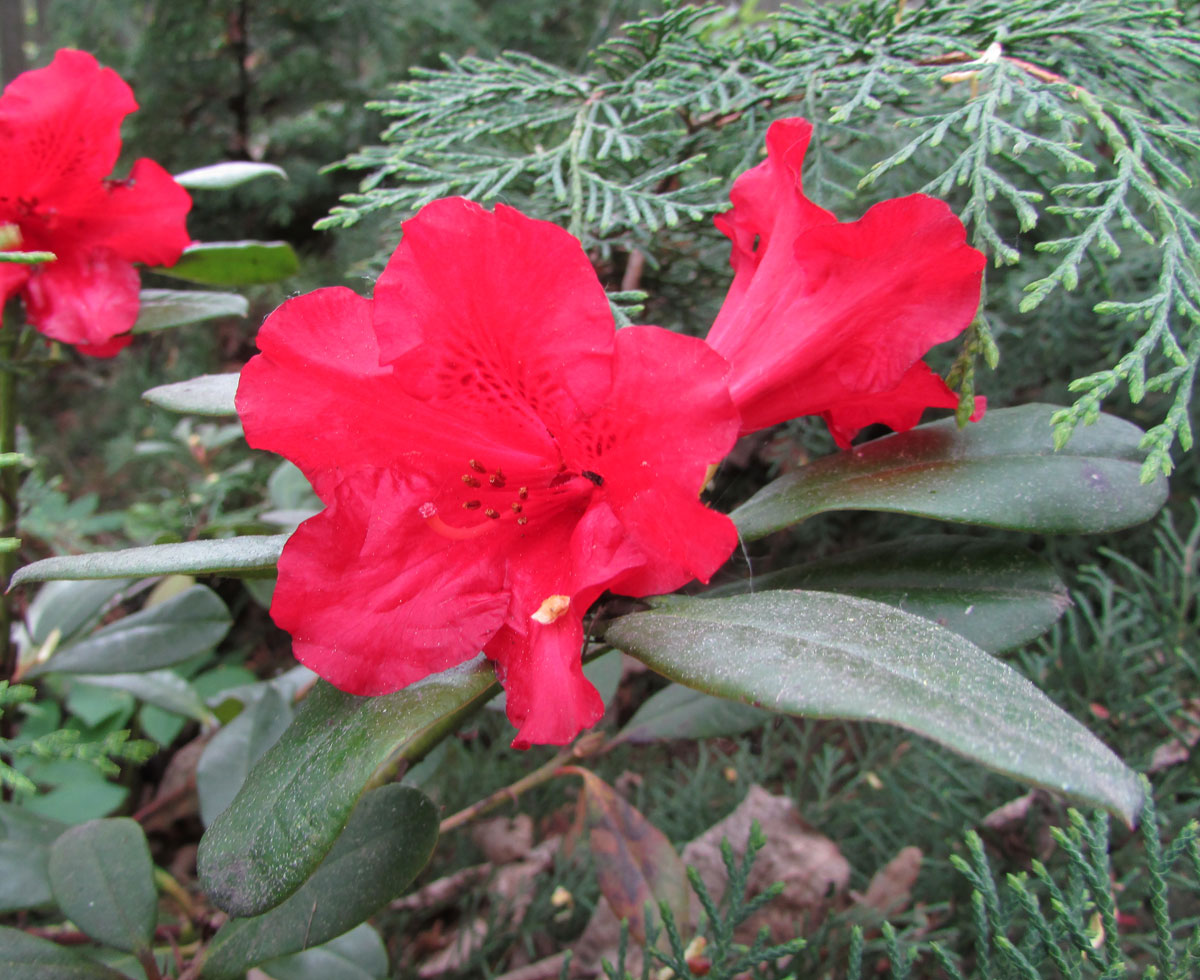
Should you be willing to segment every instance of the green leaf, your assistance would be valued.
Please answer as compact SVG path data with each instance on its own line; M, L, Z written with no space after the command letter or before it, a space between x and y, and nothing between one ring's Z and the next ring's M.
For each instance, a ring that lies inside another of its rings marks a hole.
M233 621L223 601L207 586L195 585L170 600L113 622L77 643L62 648L51 658L30 668L25 676L32 677L49 672L112 674L153 670L178 663L216 646L229 630Z
M182 573L209 574L245 574L273 572L288 535L250 536L147 546L116 551L73 556L57 556L37 561L18 570L12 577L12 586L29 582L62 579L80 580Z
M258 969L272 980L385 980L389 976L387 952L379 935L371 926L364 924L329 942L302 952L260 964Z
M0 926L0 976L17 980L129 980L125 975L81 955L68 947L30 935L16 929Z
M266 176L287 180L287 174L281 167L270 164L247 161L229 161L197 168L175 175L174 179L182 186L190 190L226 189Z
M143 701L161 708L166 711L186 716L205 724L212 722L214 717L198 694L184 678L171 670L157 670L138 673L126 673L78 675L78 679L92 685L107 687L126 692Z
M132 333L145 333L223 317L245 317L249 310L248 300L238 294L222 292L155 289L142 289L139 295L139 314L132 328Z
M671 684L645 700L615 738L614 742L638 743L674 739L695 739L738 734L760 727L772 718L773 714L763 709L717 697L677 684Z
M208 416L236 416L235 399L240 373L203 375L180 382L157 386L142 393L142 398L151 404L175 413Z
M1025 677L956 634L900 610L857 597L814 592L769 592L722 599L678 599L651 611L623 617L609 626L605 638L671 679L704 692L774 710L817 717L887 722L920 734L997 771L1093 805L1102 805L1132 822L1142 800L1137 777L1086 728L1057 707Z
M50 849L49 872L54 896L65 916L96 941L130 952L146 949L152 943L157 917L157 896L153 880L153 868L145 836L140 826L129 817L91 821L63 832Z
M364 795L345 828L311 878L286 901L262 915L229 921L212 940L201 975L210 980L232 980L257 963L324 943L358 925L404 890L427 862L437 841L439 821L437 808L419 790L391 783Z
M26 622L33 644L44 644L54 629L60 630L60 643L69 640L90 621L98 617L107 604L133 582L129 579L109 579L95 582L51 582L42 587L29 605L26 615Z
M1143 454L1137 447L1144 434L1135 425L1103 414L1094 425L1079 429L1063 451L1054 452L1050 420L1057 408L1043 404L990 411L984 419L959 431L953 418L930 424L822 458L767 485L730 515L744 538L752 541L825 511L849 509L887 511L1010 529L1054 533L1082 533L1111 531L1141 523L1153 516L1166 500L1167 484L1162 477L1146 485L1140 479Z
M250 769L279 738L291 722L293 714L289 703L275 687L263 685L259 696L248 704L240 714L214 735L201 756L196 768L196 783L202 820L207 827L228 807L245 781Z
M66 825L43 817L9 803L0 803L0 914L44 905L53 901L48 872L49 846L67 829Z
M201 841L197 865L204 889L212 902L234 915L255 915L273 907L295 891L312 873L332 845L371 778L398 759L415 760L497 691L493 669L482 657L467 664L429 677L391 695L357 698L320 681L305 700L290 727L256 765L231 805L216 819Z
M154 267L152 271L163 275L208 285L235 286L275 282L295 274L299 267L298 259L291 246L284 242L233 241L227 242L195 243L186 248L178 262L170 267Z
M999 652L1023 645L1047 631L1071 604L1067 589L1047 562L1029 551L997 542L957 536L930 535L883 543L756 577L738 587L740 593L750 584L754 590L806 589L853 594L897 607L951 629L987 651ZM732 594L728 587L707 594Z

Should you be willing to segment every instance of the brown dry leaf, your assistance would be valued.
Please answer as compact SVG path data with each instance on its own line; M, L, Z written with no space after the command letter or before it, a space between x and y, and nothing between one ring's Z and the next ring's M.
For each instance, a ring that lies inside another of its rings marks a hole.
M728 840L739 860L744 854L752 823L757 820L768 841L757 856L748 881L749 894L761 893L777 881L785 886L777 898L741 927L738 936L749 942L764 924L770 928L773 942L784 942L803 930L806 923L814 925L823 918L831 897L847 889L851 868L834 842L817 832L801 818L792 799L773 795L758 785L752 786L745 799L730 815L683 848L683 861L696 868L714 900L718 902L726 889L725 867L719 850L722 837Z
M496 868L485 887L495 906L491 921L515 926L522 922L536 892L536 877L551 867L562 842L560 837L551 837L535 847L521 860ZM483 942L488 932L488 918L480 917L447 930L440 919L437 924L439 931L438 949L421 962L417 969L419 977L429 978L461 969ZM425 909L449 902L473 887L477 887L493 868L491 864L473 866L433 882L414 894L393 902L391 908Z
M994 830L1006 830L1017 824L1024 822L1031 807L1038 798L1039 790L1032 790L1027 793L1008 802L990 812L982 821L982 826Z
M214 728L201 734L186 744L173 754L154 795L137 813L137 818L146 832L163 832L176 821L198 813L199 805L195 785L195 773L200 758L208 743L218 729Z
M784 884L784 892L741 927L736 935L739 942L752 942L759 929L767 925L773 942L783 942L820 923L832 899L846 890L851 868L834 843L804 823L791 799L773 795L758 786L752 786L745 800L734 812L683 848L682 863L696 867L715 902L720 900L728 884L720 851L720 840L727 839L739 860L743 857L752 822L757 820L768 841L758 853L748 883L748 893L759 894L778 881ZM598 976L602 958L638 977L642 968L640 948L631 944L624 965L616 962L621 924L606 904L598 907L581 938L573 945L572 977Z
M640 944L646 936L646 907L666 903L681 924L688 920L690 894L684 865L668 839L609 785L589 771L578 767L563 767L568 771L583 778L584 786L579 799L578 823L587 834L601 892L618 919L628 919L631 936Z
M470 831L471 838L480 849L488 862L500 865L523 859L529 855L533 845L533 821L529 815L520 813L513 817L500 817L478 822Z
M1154 773L1186 761L1189 757L1191 750L1200 740L1200 699L1189 699L1179 711L1178 725L1182 738L1177 737L1164 742L1154 750L1148 771Z
M861 906L874 910L884 917L898 913L907 907L911 899L911 892L919 874L924 853L914 845L902 849L898 854L873 876L864 894L851 893L852 898Z

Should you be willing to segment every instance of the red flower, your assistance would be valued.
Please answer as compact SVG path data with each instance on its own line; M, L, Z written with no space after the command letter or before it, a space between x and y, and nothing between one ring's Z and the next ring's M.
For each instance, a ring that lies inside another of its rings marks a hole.
M93 356L111 356L130 342L128 334L138 313L139 276L131 263L172 265L190 241L183 220L192 203L189 195L162 167L147 158L136 161L127 180L106 180L120 153L120 122L138 107L128 86L112 69L102 69L90 54L61 49L48 67L20 74L0 95L0 228L17 229L7 248L52 251L57 261L34 267L0 262L0 305L22 292L28 320L47 336L68 343Z
M799 175L813 126L802 118L773 122L767 133L767 160L737 178L731 193L733 209L715 219L718 227L731 240L734 280L707 340L732 363L731 391L742 416L743 433L800 416L820 413L843 448L863 426L879 421L901 432L917 424L925 407L956 408L957 397L920 359L933 345L954 338L971 322L979 304L984 255L966 244L964 228L944 202L919 194L872 206L860 221L843 223L804 196Z
M279 452L301 466L326 507L300 526L283 549L271 612L276 622L292 634L297 657L339 688L364 696L390 692L484 652L496 663L517 735L513 745L566 742L603 713L598 694L581 672L582 615L605 588L635 596L673 590L695 577L706 581L732 551L737 538L730 520L698 502L707 464L721 459L735 440L739 421L726 386L727 364L703 342L646 325L615 331L606 297L579 243L564 231L499 204L493 214L464 199L434 201L404 225L404 236L368 301L343 288L323 289L287 302L268 318L257 338L260 352L243 370L236 402L251 446Z

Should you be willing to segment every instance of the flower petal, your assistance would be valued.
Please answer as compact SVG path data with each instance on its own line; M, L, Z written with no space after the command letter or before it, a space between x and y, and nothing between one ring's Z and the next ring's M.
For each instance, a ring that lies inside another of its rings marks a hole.
M101 244L110 248L129 261L165 266L173 265L191 241L184 220L192 205L190 194L160 165L150 159L140 159L134 165L128 179L97 185L97 193L71 207L61 209L61 228L50 241L51 248L59 235L66 240Z
M492 213L463 198L434 201L404 224L404 236L375 289L375 325L383 363L395 362L397 373L417 396L437 403L445 412L472 415L483 439L522 445L546 443L546 425L563 425L600 405L610 384L610 356L614 334L612 316L604 291L578 241L552 223L535 220L501 204Z
M500 587L502 574L490 552L439 537L427 528L417 510L422 499L428 499L428 489L383 470L361 470L348 475L332 490L330 503L322 513L303 523L286 543L270 611L276 623L293 635L295 657L341 689L359 695L381 695L476 656L502 625L510 598Z
M566 745L583 729L596 723L604 714L604 705L596 689L583 673L581 656L583 637L581 614L572 610L549 624L534 624L532 635L523 637L506 628L489 645L487 653L498 665L498 672L506 691L506 711L511 722L518 730L512 742L512 748L526 749L535 744Z
M563 436L570 439L570 456L593 458L607 499L626 532L645 553L649 567L635 575L626 575L613 588L631 594L673 589L696 577L706 582L736 546L736 531L728 518L705 507L698 499L710 464L718 462L730 451L738 435L739 418L726 386L729 365L701 341L652 326L631 326L617 332L612 393L602 409Z
M123 118L138 107L131 90L114 70L100 67L95 58L82 51L60 50L48 67L23 73L11 82L0 97L0 196L17 195L28 201L50 199L57 207L67 207L81 191L85 192L108 175L117 161L121 144L119 129Z
M734 209L721 226L732 239L737 276L707 340L733 364L731 390L742 416L743 433L798 416L825 412L831 406L892 389L931 346L956 336L968 325L978 306L984 256L966 243L964 227L944 203L920 194L877 204L858 222L840 223L807 201L799 187L800 163L809 128L796 119L774 123L768 134L769 161L738 179ZM759 240L752 258L740 258L756 234Z
M69 251L58 255L57 260L40 266L31 275L25 287L26 312L29 322L50 338L85 348L98 348L105 357L117 352L108 343L115 337L129 332L136 320L139 308L140 279L132 264L109 249L98 248L85 251Z
M832 405L821 413L840 448L848 448L853 438L862 428L875 423L883 424L898 432L906 431L918 424L926 408L956 409L958 405L958 395L946 385L944 381L922 361L918 361L906 373L894 388L864 396L855 395ZM986 400L977 396L975 409L970 421L977 421L984 415Z

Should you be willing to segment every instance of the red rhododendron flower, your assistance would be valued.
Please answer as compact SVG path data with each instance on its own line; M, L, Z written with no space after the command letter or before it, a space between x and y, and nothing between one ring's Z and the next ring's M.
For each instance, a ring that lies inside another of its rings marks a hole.
M299 527L284 547L271 610L275 621L292 634L297 657L339 688L364 696L390 692L484 652L497 664L518 745L564 743L600 717L604 706L581 670L582 614L606 588L633 596L670 591L697 577L705 582L730 554L737 539L732 523L697 500L708 463L721 460L737 436L738 417L725 384L729 366L703 342L646 325L615 330L605 295L579 243L562 229L498 204L493 214L461 198L434 201L404 225L404 236L368 301L344 288L323 289L288 301L269 317L257 338L260 352L243 371L236 402L251 446L281 453L301 467L326 507Z
M972 320L979 304L984 255L966 244L964 227L944 202L920 194L876 204L859 221L843 223L808 199L801 189L801 166L813 129L805 119L785 119L769 126L766 161L737 178L731 193L733 208L715 221L732 243L733 283L707 339L733 365L730 387L742 416L743 433L800 416L820 413L843 448L863 426L879 421L899 431L916 426L925 407L956 408L957 396L920 360L932 346L957 336Z
M0 262L0 305L22 292L28 320L48 337L75 345L82 353L110 357L130 342L128 333L137 318L140 279L132 264L172 265L190 241L184 224L191 197L162 167L147 158L136 161L127 180L106 180L120 153L120 121L138 107L129 87L114 70L101 68L91 54L61 49L48 67L20 74L0 95L0 227L16 228L17 234L5 236L7 249L53 251L58 261L35 267Z

